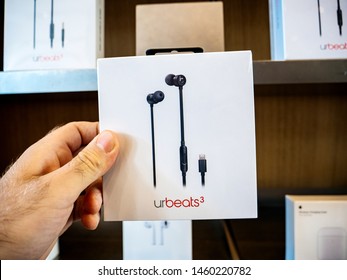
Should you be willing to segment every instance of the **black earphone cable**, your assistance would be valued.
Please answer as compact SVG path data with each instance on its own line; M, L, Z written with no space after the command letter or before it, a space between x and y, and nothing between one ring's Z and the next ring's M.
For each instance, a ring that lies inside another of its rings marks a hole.
M155 138L154 119L154 108L153 110L154 105L162 101L165 97L164 93L161 91L157 91L153 93L147 95L147 103L150 104L151 125L151 129L152 147L152 155L153 175L153 184L155 188L156 186L156 162L155 157L156 159L155 150Z
M184 118L183 99L183 86L179 86L179 95L180 115L180 125L181 137L180 156L180 169L182 173L182 182L183 186L186 186L186 174L188 170L188 159L187 153L188 153L186 145L185 147L185 142L184 123Z
M152 146L152 157L153 175L153 184L155 188L156 186L156 168L155 151L155 140L154 123L154 117L153 108L153 104L150 104L151 120L151 128Z
M36 46L36 18L37 4L37 0L34 0L34 8L33 23L33 47L35 50Z
M339 32L340 36L342 36L342 32L343 20L342 10L340 4L340 0L337 0L337 23L339 27Z
M51 14L50 31L50 42L51 48L53 48L54 32L54 18L53 20L54 14L54 0L51 0Z
M322 32L321 19L321 13L320 4L320 0L317 0L318 12L318 17L319 31L319 35L322 36Z

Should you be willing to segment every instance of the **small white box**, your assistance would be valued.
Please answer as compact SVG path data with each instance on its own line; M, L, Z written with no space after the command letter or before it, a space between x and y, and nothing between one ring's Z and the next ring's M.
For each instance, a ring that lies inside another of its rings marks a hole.
M192 260L192 221L165 221L141 221L123 222L123 260L129 260Z
M39 0L26 1L18 0L6 0L5 5L4 46L4 71L18 70L55 69L71 69L96 68L96 59L104 56L104 0L59 0L61 1L47 0L43 1Z
M220 52L146 56L98 59L99 122L101 130L109 129L118 132L120 140L120 154L115 164L104 177L104 218L109 221L158 220L177 220L240 218L255 218L257 214L255 127L252 58L250 51ZM152 105L151 98L159 91L162 102ZM182 86L168 85L173 82L179 84L183 82ZM206 159L207 171L203 168Z
M173 3L136 5L136 55L145 55L147 49L170 48L176 48L199 47L203 48L204 52L217 52L224 51L224 33L223 4L222 0L214 2Z
M327 260L347 260L347 195L329 196L287 195L285 199L286 211L286 259Z
M347 26L345 18L347 17L347 0L269 0L270 29L271 49L271 58L274 60L290 60L313 59L330 59L347 58Z

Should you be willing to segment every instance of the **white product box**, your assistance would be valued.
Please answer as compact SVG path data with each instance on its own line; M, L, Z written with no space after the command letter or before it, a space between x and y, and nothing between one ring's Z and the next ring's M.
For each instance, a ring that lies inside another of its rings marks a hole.
M18 70L53 69L96 68L96 59L104 56L104 0L73 0L75 1L63 0L58 1L50 0L34 0L30 1L14 0L5 0L4 50L4 71Z
M344 22L347 15L347 0L269 0L271 51L271 58L274 60L326 59L347 58L347 26Z
M316 196L294 195L287 195L285 199L286 211L286 259L309 260L347 260L347 195L332 196Z
M192 221L165 221L143 221L123 222L123 260L129 260L192 260Z
M147 49L201 47L206 52L217 52L224 51L224 33L223 4L222 0L214 2L173 3L159 4L136 5L136 55L145 55Z
M238 218L256 218L257 211L255 128L252 59L250 50L240 52L218 52L190 54L164 55L98 59L99 114L100 130L110 129L119 132L121 151L116 163L104 177L104 217L106 221L159 220L176 220ZM206 160L207 172L199 172L199 162L202 166ZM173 82L184 86L169 86ZM163 98L161 102L152 97ZM159 101L152 106L150 101Z

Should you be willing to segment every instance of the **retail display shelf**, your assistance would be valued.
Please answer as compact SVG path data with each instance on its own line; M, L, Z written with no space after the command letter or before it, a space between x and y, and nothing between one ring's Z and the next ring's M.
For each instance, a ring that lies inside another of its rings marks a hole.
M80 69L78 70L46 70L24 71L16 71L0 72L0 94L14 94L37 93L67 92L76 92L97 91L97 74L96 69Z
M318 60L284 61L254 61L253 65L254 79L254 85L294 84L337 83L347 83L347 59L337 60ZM95 69L81 69L79 70L46 70L24 71L16 71L0 72L0 94L14 94L37 93L66 92L76 92L97 91L97 73Z
M330 60L326 59L327 60L307 60L285 61L255 61L253 65L254 79L254 85L296 84L305 84L328 83L347 83L347 59L334 59Z

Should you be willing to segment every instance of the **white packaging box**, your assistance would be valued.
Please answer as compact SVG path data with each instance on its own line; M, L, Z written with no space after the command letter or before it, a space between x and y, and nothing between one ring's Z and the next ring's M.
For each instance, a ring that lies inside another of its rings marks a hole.
M192 260L192 221L165 221L143 221L123 222L123 259L126 260Z
M224 38L223 1L218 1L214 2L173 3L136 5L136 55L145 55L147 49L170 48L178 48L199 47L203 48L204 52L217 52L224 51Z
M18 70L55 69L75 69L96 68L96 59L104 56L104 0L73 0L75 1L63 0L56 1L50 0L34 0L30 1L14 0L5 0L4 48L4 71Z
M102 59L98 60L99 120L101 130L109 129L118 132L121 146L120 154L114 166L104 177L104 217L106 221L161 220L177 220L239 218L256 218L257 211L255 128L252 59L250 50L239 52L217 52L193 54L160 55ZM169 74L184 75L187 83L182 87L182 95L179 87L167 85L166 80ZM153 105L153 118L151 118L151 107L146 98L160 90L165 96L163 101ZM203 156L207 161L207 169L204 179L198 168L199 160L203 164ZM183 114L183 127L181 123L181 110ZM180 106L180 94L182 98L182 106ZM188 152L181 155L185 148ZM188 165L188 172L184 171ZM152 138L152 127L154 131Z
M347 195L331 196L288 195L285 197L286 215L286 259L307 260L347 260Z
M330 59L347 58L347 0L269 0L270 28L271 52L271 58L274 60L290 60L313 59Z

